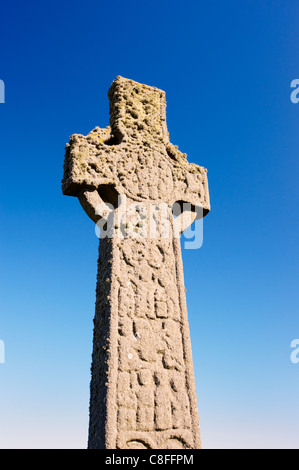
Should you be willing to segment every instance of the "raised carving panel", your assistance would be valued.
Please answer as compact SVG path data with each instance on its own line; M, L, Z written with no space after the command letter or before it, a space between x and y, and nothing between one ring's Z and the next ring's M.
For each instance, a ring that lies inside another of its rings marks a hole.
M126 288L118 280L118 309L119 315L118 340L118 387L122 392L117 394L117 429L120 434L122 430L135 431L135 439L148 447L157 446L158 439L153 433L162 433L169 430L183 432L191 428L190 398L187 389L183 338L181 328L183 320L180 304L177 284L175 255L172 244L167 240L154 240L148 241L138 240L122 240L117 243L118 255L120 260L117 274L119 279L126 279ZM122 444L122 448L131 448L132 439ZM169 442L169 446L181 441L174 437ZM188 445L192 446L192 440Z

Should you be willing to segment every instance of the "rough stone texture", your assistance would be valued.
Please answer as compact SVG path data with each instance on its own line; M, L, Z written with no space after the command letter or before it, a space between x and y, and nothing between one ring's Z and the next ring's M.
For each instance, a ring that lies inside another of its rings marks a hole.
M170 212L170 237L121 237L117 229L113 238L104 238L100 240L97 285L96 310L95 314L90 409L89 448L126 448L179 449L200 447L200 435L190 339L188 324L180 245L179 239L171 236L176 223ZM107 213L96 209L99 203L109 202L115 204L118 194L127 196L128 203L140 201L146 209L150 203L165 203L170 206L175 202L190 202L196 218L195 207L203 207L203 216L210 210L206 172L204 168L187 162L186 156L170 143L166 125L166 104L164 91L117 76L108 93L110 104L110 125L105 129L96 128L86 136L74 134L66 148L63 185L64 194L78 197L83 208L95 223Z

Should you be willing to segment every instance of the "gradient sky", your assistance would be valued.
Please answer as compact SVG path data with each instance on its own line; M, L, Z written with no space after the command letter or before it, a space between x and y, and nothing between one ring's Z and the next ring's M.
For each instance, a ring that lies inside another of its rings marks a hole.
M98 242L92 224L75 198L63 196L61 190L65 144L73 133L86 134L97 125L104 127L109 124L108 88L117 74L166 90L168 127L171 142L187 153L189 161L208 167L211 211L204 221L204 244L199 250L182 250L203 448L299 448L299 364L290 362L291 340L299 338L298 293L298 194L299 104L290 102L291 81L299 77L299 6L296 0L165 1L137 2L63 1L29 2L2 3L0 38L0 79L5 81L6 103L0 105L1 204L0 211L0 337L5 343L6 362L0 365L0 448L85 448L87 440L90 372Z

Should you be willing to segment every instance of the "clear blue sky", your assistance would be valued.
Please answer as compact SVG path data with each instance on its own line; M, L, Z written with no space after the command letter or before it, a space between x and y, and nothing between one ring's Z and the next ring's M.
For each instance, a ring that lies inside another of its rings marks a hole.
M204 244L199 250L184 250L183 259L203 448L266 447L299 447L299 364L290 362L291 340L299 337L298 292L298 193L299 105L290 102L291 81L299 77L299 6L296 0L174 1L128 2L71 1L29 2L2 3L0 39L0 77L6 84L6 104L0 104L1 205L0 260L0 338L5 342L6 362L0 365L0 448L86 447L88 423L89 389L98 241L93 226L76 199L62 195L61 183L65 144L73 132L86 134L95 126L105 127L109 122L107 90L117 74L166 90L168 127L171 141L187 154L190 161L207 167L212 208L204 223Z

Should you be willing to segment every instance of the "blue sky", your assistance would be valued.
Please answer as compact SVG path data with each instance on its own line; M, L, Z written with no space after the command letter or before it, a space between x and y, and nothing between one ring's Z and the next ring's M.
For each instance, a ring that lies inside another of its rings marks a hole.
M204 244L199 250L182 250L203 448L270 448L299 446L299 409L298 405L299 365L290 361L290 342L299 336L298 295L298 190L299 106L290 101L291 81L299 77L299 9L296 0L248 0L163 2L74 2L6 2L1 8L0 78L5 82L5 104L0 104L0 147L2 178L0 189L0 338L5 342L6 364L0 364L0 448L85 448L87 439L90 371L98 241L93 226L76 199L62 195L61 188L65 144L74 132L86 134L97 125L104 127L109 124L108 88L117 74L166 90L168 127L171 141L188 154L188 160L208 168L212 212L204 220Z

